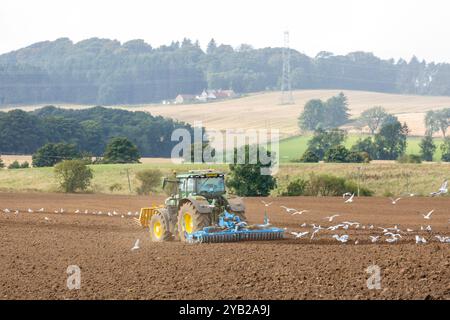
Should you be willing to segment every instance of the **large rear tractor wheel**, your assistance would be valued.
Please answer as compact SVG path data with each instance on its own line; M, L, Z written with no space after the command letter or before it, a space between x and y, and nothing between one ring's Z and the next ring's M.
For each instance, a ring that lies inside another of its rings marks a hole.
M211 225L211 218L209 214L205 213L201 213L196 210L194 206L190 203L185 203L187 204L182 205L179 211L178 216L178 224L177 222L178 227L179 237L181 241L186 241L186 234L190 234L200 230Z
M168 216L166 212L158 212L152 216L150 222L149 226L149 230L151 235L152 242L158 242L169 241L172 239L172 235L170 231L170 221Z

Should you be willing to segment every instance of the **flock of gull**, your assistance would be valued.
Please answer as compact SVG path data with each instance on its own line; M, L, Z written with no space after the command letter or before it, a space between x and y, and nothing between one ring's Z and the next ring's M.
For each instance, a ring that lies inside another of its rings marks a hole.
M350 235L346 234L348 230L369 230L372 235L368 235L368 239L372 244L383 240L388 243L394 243L413 235L415 240L416 244L424 244L434 239L442 243L450 243L450 236L445 236L437 234L433 234L431 225L421 226L416 230L408 228L402 231L397 225L390 227L385 227L375 226L371 224L367 225L354 221L343 221L336 224L325 227L315 224L308 224L304 223L299 226L303 228L312 228L308 231L299 231L301 232L291 231L290 233L295 239L299 239L309 237L312 241L320 231L332 231L334 234L330 237L341 243L348 243L350 240ZM299 210L295 208L291 208L284 206L279 206L288 214L295 216L310 212L309 210ZM433 197L448 193L448 182L446 179L437 192L429 193ZM343 202L349 204L355 202L355 193L343 193ZM426 213L421 214L425 221L431 220L435 210L434 209ZM341 216L339 213L324 217L323 219L331 223L337 218ZM395 205L403 198L390 198L391 205ZM262 201L266 208L273 204ZM411 197L416 196L409 192L407 196ZM338 234L337 230L342 230L344 234ZM354 244L358 244L360 240L353 240ZM427 238L417 233L423 234L425 231Z

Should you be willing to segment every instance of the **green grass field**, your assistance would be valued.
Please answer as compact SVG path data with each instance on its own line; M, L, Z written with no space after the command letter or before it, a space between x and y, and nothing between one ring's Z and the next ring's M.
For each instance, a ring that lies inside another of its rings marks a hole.
M312 164L296 163L282 163L276 176L278 180L278 188L271 193L275 196L279 195L284 189L288 182L296 178L307 178L311 173L320 174L331 174L347 178L355 181L360 180L361 185L374 191L376 196L381 196L390 194L399 195L405 192L413 192L419 195L426 195L439 187L442 181L450 176L450 163L399 164L394 162L376 162L368 164L343 164L321 163ZM174 170L181 172L193 169L214 168L227 171L228 165L193 165L164 163L166 164L152 163L150 164L142 164L92 165L94 176L89 192L100 193L126 194L135 193L138 182L135 176L138 171L149 169L160 169L167 177ZM52 168L28 168L30 169L0 170L0 191L11 192L58 192L58 186ZM120 186L119 190L109 191L112 185ZM130 178L131 192L128 182L127 170Z
M297 136L285 139L280 142L279 151L280 149L280 159L281 163L286 163L296 159L300 158L307 148L307 143L311 136L312 135L305 135L303 136ZM419 145L422 138L420 137L408 137L407 144L407 154L420 154L420 149ZM348 148L355 144L359 138L368 136L364 136L353 134L349 134L344 144ZM434 139L437 148L436 152L434 156L434 161L440 161L441 155L440 146L443 140L439 138Z

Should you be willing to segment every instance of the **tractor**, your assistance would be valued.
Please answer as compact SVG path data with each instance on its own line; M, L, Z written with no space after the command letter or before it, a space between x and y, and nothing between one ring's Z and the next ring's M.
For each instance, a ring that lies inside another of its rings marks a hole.
M244 203L241 198L228 196L225 187L225 173L213 170L192 170L186 173L175 175L171 178L163 178L163 189L169 191L170 195L165 201L164 205L141 209L139 221L143 227L148 227L152 241L157 242L176 240L187 242L222 242L246 240L269 240L282 238L283 230L269 226L268 220L262 225L248 225L246 220Z

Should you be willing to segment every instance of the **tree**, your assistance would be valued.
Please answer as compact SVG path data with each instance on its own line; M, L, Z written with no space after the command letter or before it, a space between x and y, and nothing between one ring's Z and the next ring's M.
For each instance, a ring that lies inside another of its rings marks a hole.
M314 130L323 129L325 126L325 104L319 99L314 99L309 101L305 105L304 110L301 114L298 119L298 124L301 130Z
M207 47L207 54L211 54L215 53L216 48L217 50L217 45L215 40L214 39L213 37L208 44Z
M396 160L399 156L403 155L406 149L407 142L408 128L406 124L402 124L397 120L396 122L388 123L382 126L379 133L376 134L374 143L377 156L376 159L387 160Z
M366 137L368 138L362 139L360 138L351 148L352 153L353 152L362 153L366 153L368 156L369 160L372 159L376 159L377 156L376 151L376 147L371 137Z
M1 155L0 158L0 169L4 168L5 166L3 160L1 159Z
M370 131L372 135L374 135L376 131L380 128L383 122L386 118L388 115L384 108L378 106L366 110L362 113L359 119L360 123L364 126L368 126Z
M332 97L327 100L326 105L325 111L326 127L338 127L348 122L349 116L350 116L348 112L349 110L347 97L341 92L336 96Z
M346 138L346 132L342 130L338 129L334 129L326 131L324 130L319 130L315 131L313 137L307 142L308 146L307 150L310 151L319 157L320 160L322 160L326 152L331 148L338 145L342 144Z
M83 160L64 160L56 165L54 169L55 175L58 181L60 187L64 192L68 193L72 193L78 191L85 191L90 184L91 180L93 176L92 170L87 166Z
M238 196L268 196L271 190L276 187L276 180L272 175L262 174L261 170L264 168L269 169L273 163L269 164L262 164L258 156L250 153L250 149L248 145L245 145L241 151L245 156L245 160L243 164L236 163L238 150L234 149L235 159L234 164L229 164L230 172L226 182L228 187L232 189ZM255 164L251 164L249 160L256 156L258 157ZM267 151L267 157L272 157L271 152Z
M300 162L309 163L315 163L319 162L320 159L319 158L315 153L310 150L306 150L303 154L301 158L300 157Z
M12 162L8 167L8 169L20 169L21 167L18 161L16 160Z
M437 116L435 112L436 111L431 110L429 111L427 111L425 115L424 120L426 131L426 135L432 136L433 134L439 130L439 127L437 121Z
M441 158L442 161L446 162L450 162L450 137L446 137L440 147L442 155Z
M450 108L446 108L448 109L443 109L435 111L432 110L427 112L424 119L426 130L426 135L434 135L432 134L440 130L443 137L446 137L446 132L450 124Z
M162 173L160 170L156 169L151 169L149 170L139 171L136 175L137 180L140 181L140 185L137 189L137 193L141 195L145 194L149 194L150 192L155 191L157 187L161 184L162 177Z
M81 154L78 151L76 146L72 144L60 143L48 143L42 147L37 150L32 156L32 163L34 167L51 167L60 162L64 160L78 159L81 158Z
M111 139L106 148L103 159L102 163L139 163L140 155L137 147L130 141L126 138L120 137L115 138Z
M436 146L431 135L426 135L421 141L419 145L419 146L421 150L421 156L422 160L427 161L431 161L433 160L433 156L435 152L437 147Z

